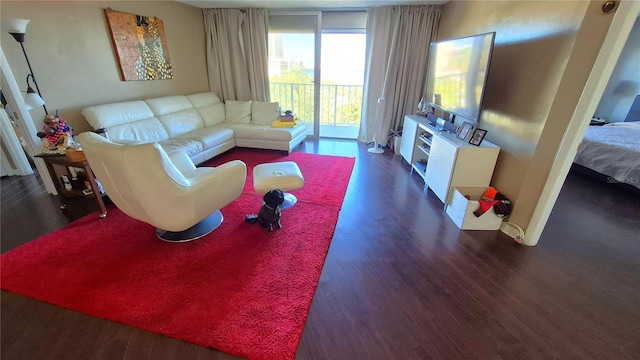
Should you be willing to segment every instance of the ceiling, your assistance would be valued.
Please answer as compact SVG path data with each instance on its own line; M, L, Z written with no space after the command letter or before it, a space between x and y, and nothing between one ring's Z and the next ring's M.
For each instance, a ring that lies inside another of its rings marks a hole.
M401 5L427 5L444 4L449 0L176 0L176 1L201 8L245 8L250 7L276 9L299 9L306 8L323 9L364 8L378 6Z

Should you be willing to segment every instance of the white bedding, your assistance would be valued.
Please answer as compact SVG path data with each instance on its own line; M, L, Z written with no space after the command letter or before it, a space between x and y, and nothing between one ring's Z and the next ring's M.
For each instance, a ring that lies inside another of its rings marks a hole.
M579 148L574 163L581 165L613 178L618 181L640 188L640 122L625 122L623 123L613 123L602 126L592 126L588 128L582 143Z

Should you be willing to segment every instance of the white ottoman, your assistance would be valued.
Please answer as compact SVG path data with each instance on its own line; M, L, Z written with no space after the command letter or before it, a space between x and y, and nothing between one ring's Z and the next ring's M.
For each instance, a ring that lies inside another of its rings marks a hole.
M253 176L254 190L258 193L263 194L274 189L280 189L284 192L285 191L298 189L304 187L304 179L300 170L295 162L288 161L284 162L280 162L260 164L254 167L253 172ZM296 203L297 199L293 194L285 193L285 202L281 208L285 209Z

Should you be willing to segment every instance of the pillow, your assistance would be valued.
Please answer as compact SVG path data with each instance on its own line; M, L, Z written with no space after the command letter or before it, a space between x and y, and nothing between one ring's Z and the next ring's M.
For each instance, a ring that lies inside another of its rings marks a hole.
M273 122L279 119L279 103L277 102L270 103L257 101L253 101L252 106L251 117L251 123L262 125L269 125Z
M235 101L229 100L225 102L226 122L231 123L243 123L247 124L251 122L251 115L252 101Z

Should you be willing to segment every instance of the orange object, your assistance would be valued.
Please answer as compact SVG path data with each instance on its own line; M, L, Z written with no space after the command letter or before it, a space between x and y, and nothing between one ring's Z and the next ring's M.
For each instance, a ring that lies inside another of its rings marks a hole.
M494 200L497 193L497 190L493 187L489 187L482 196L482 199L489 200Z

